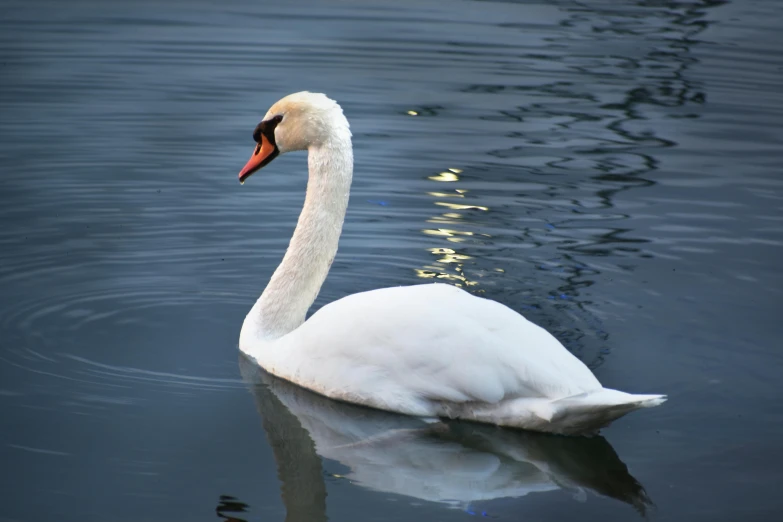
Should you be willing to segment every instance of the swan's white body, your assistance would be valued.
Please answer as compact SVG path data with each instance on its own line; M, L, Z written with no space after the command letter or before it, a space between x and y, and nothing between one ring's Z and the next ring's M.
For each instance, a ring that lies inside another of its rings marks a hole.
M273 374L331 398L417 416L459 418L513 427L568 434L592 432L633 410L658 405L666 399L661 395L633 395L602 387L590 370L559 343L551 334L505 306L448 285L434 284L389 288L351 295L324 306L305 322L305 316L326 277L336 251L347 205L352 173L352 151L348 123L337 104L320 94L298 93L282 99L271 108L264 121L280 116L271 143L261 143L248 165L259 164L258 150L308 150L310 175L304 207L285 257L245 320L240 337L240 349ZM240 176L242 180L259 167L245 168Z

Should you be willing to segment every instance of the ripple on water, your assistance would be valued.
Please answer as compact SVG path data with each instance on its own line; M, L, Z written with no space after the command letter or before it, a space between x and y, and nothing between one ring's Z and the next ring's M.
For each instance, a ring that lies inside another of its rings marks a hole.
M15 393L29 393L51 388L53 380L75 381L87 386L76 393L82 402L126 404L133 400L124 396L116 396L117 390L126 390L142 385L149 388L177 393L193 391L214 391L241 388L241 380L235 377L235 368L231 365L221 366L208 359L192 364L188 361L171 362L165 352L183 353L176 344L192 342L199 329L207 328L216 322L210 311L216 303L236 309L247 304L245 296L220 289L204 289L185 291L169 282L141 279L108 287L77 285L53 287L50 292L33 297L26 296L0 311L0 328L8 334L0 354L4 363L22 371L51 379L23 381L20 390L6 390ZM170 329L170 335L150 341L148 333L157 329ZM139 362L147 363L148 367L138 367Z

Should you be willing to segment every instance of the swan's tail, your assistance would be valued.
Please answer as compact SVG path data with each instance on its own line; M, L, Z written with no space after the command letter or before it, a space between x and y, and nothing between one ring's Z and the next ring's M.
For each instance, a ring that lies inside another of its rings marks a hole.
M533 410L536 416L548 423L552 431L565 434L587 433L594 432L601 428L606 426L616 419L634 410L657 406L666 401L667 397L663 395L643 395L631 394L611 389L603 388L598 390L543 403L539 402Z

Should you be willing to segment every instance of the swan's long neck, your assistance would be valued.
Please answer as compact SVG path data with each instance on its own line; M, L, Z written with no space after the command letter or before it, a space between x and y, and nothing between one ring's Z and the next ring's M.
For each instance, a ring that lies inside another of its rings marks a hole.
M324 144L310 147L308 156L309 176L305 201L295 231L283 260L274 273L268 285L246 318L241 336L250 335L255 339L272 340L291 332L302 324L324 281L336 253L349 198L353 167L353 157L350 136L346 126L346 132L333 137Z

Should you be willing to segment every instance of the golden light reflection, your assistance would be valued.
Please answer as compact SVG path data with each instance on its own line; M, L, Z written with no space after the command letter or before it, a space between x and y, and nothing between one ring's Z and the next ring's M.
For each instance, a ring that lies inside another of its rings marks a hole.
M443 256L436 261L443 263L459 263L465 260L473 258L467 255L457 253L455 250L448 248L430 248L429 251L434 254Z
M417 116L418 114L418 112L411 110L407 111L407 114L411 116Z
M464 286L469 287L477 285L477 282L468 280L464 275L458 274L451 274L440 272L441 268L434 266L426 266L422 269L417 269L415 270L418 277L428 279L443 279L457 282L455 286L460 287Z
M445 171L437 174L437 175L430 176L427 178L434 181L447 182L454 182L459 181L459 176L455 173L449 171Z
M488 207L475 205L470 205L460 204L445 202L435 202L435 205L439 206L443 206L455 210L464 210L473 209L485 211L489 211Z
M461 193L457 192L457 193L432 192L428 192L427 194L434 197L451 197L464 198L465 196Z
M422 269L416 269L417 276L422 278L446 280L459 287L471 287L477 285L477 281L471 281L463 273L465 261L472 259L472 256L461 253L453 248L443 247L432 247L427 249L431 254L439 257L434 261L438 264L426 266ZM433 229L422 229L423 233L429 236L441 237L452 243L461 243L475 234L469 231L463 231L447 228L435 228ZM462 214L448 213L440 216L434 216L429 222L445 218L460 219ZM446 270L446 266L451 267Z
M422 232L427 235L440 236L451 237L456 235L473 236L474 234L473 232L465 231L460 231L449 229L423 229Z
M437 257L433 264L416 270L416 275L421 278L446 280L459 287L471 287L477 285L476 281L469 280L464 273L464 263L474 258L458 251L454 248L442 247L433 247L426 250ZM469 240L475 235L486 237L491 237L486 234L476 234L470 231L457 230L453 228L438 228L422 229L425 235L444 239L452 244L459 244ZM464 214L456 212L446 212L434 216L426 221L430 223L437 224L458 225ZM457 168L449 168L435 175L427 177L432 181L445 182L455 182L460 181L460 175L463 171ZM453 203L442 201L433 201L434 205L451 210L474 210L489 211L488 207L476 205ZM466 198L467 189L454 189L453 192L447 192L435 191L426 193L434 198Z

